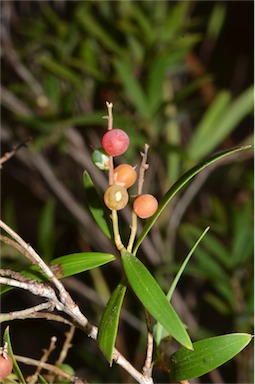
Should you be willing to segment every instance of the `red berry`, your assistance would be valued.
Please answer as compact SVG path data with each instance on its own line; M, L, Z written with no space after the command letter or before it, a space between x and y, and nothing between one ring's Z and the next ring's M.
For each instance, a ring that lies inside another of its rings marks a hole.
M125 188L121 186L117 185L110 185L106 190L104 194L104 201L107 207L112 210L120 210L124 208L127 205L129 197L127 192Z
M113 156L117 156L123 154L127 149L129 145L129 138L127 134L123 130L119 129L112 129L107 131L104 135L102 139L102 145L104 149L109 155Z
M13 362L10 356L8 355L6 355L6 359L3 355L0 355L0 379L3 379L7 377L12 371L13 366Z
M142 194L144 195L139 195L135 200L133 205L133 209L136 215L141 218L144 219L151 217L156 211L158 207L158 203L156 198L153 196L149 194Z
M135 169L131 166L128 164L121 164L114 169L114 184L122 186L127 189L128 188L132 186L135 183L137 175Z

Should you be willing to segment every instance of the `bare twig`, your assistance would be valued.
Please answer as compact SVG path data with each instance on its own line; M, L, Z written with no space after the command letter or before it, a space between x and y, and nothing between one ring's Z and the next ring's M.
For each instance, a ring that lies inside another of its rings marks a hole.
M49 301L53 303L57 309L62 311L69 315L74 321L77 326L87 333L88 336L96 341L98 328L89 323L87 318L81 313L79 307L75 304L66 290L60 281L56 281L57 279L49 268L31 246L26 243L19 235L0 220L0 226L10 235L29 253L34 262L42 268L44 272L51 280L59 291L60 295L60 301L57 297L53 288L44 283L38 283L37 281L25 282L3 277L0 278L0 283L8 285L14 286L28 290L33 293L42 297L47 297ZM113 353L113 358L115 362L126 370L136 380L141 384L152 384L153 382L152 378L143 376L115 347ZM40 364L45 368L49 367L54 372L59 373L54 367L45 363ZM38 365L38 361L36 361L35 365ZM72 381L70 377L68 378Z
M20 143L9 152L6 152L0 159L0 168L2 168L2 164L7 161L13 156L14 156L19 149L25 146L30 140L31 142L31 136Z
M66 338L62 349L60 353L59 357L55 364L58 365L62 364L66 358L68 351L72 346L71 341L74 335L75 331L75 327L76 326L72 325L69 330L69 331L65 333Z
M40 311L44 310L48 310L52 311L54 308L54 306L52 302L45 302L30 308L26 308L25 310L16 311L7 313L0 313L0 323L1 323L5 321L10 321L16 319L20 319L31 318L35 317L34 315L39 313Z
M147 332L148 330L147 337L147 350L145 362L143 369L143 375L148 378L151 377L152 369L153 348L153 338L151 326L151 321L150 316L147 310L144 307L145 319L146 317Z
M57 339L54 335L53 337L51 337L50 345L48 349L46 349L43 351L44 353L41 359L40 358L40 363L39 363L35 372L30 378L30 379L28 382L28 384L34 384L37 382L38 378L38 376L43 368L41 364L42 363L46 363L51 353L55 348L56 343Z
M39 366L44 369L54 373L58 376L66 378L72 382L72 383L79 384L84 384L88 382L79 378L75 376L71 375L59 368L54 365L26 357L21 356L17 355L14 355L15 359L19 362L21 362L25 364L35 366Z
M138 186L138 194L139 196L142 192L144 180L144 176L145 172L149 167L147 163L147 161L149 146L150 145L146 144L144 146L144 152L140 152L142 159L139 171ZM132 216L131 231L128 245L127 249L130 253L132 250L135 239L137 231L137 216L132 210Z
M147 160L148 154L149 146L150 145L146 144L144 146L144 152L140 152L142 159L142 160L139 172L138 187L138 194L139 196L142 192L144 180L144 176L145 172L149 167L149 163L148 165Z
M108 112L107 121L108 119L108 130L111 130L113 126L113 117L112 113L113 105L112 103L106 102L106 104ZM115 175L113 173L114 171L113 156L109 155L109 185L112 185L114 180L113 176Z
M1 314L0 315L0 323L3 322L12 320L17 319L44 319L50 321L58 322L71 326L72 324L70 321L63 317L62 316L46 312L36 312L30 311L30 308L24 310ZM52 307L52 303L48 302L37 305L39 311L40 307L39 306L51 307Z

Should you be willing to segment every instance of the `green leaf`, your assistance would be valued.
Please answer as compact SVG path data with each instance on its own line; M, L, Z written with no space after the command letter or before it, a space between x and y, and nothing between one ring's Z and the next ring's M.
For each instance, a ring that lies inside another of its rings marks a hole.
M148 311L169 333L172 336L181 344L187 348L192 349L192 343L184 326L164 293L154 278L137 257L123 249L121 253L122 260L125 272L129 282L135 293L144 306Z
M114 255L106 253L94 252L81 252L62 256L51 261L50 266L52 270L56 277L60 279L93 269L115 260L116 258ZM25 276L36 280L37 281L43 281L47 279L45 275L37 265L34 265L25 270L20 273ZM1 293L9 291L13 287L5 286L1 288Z
M140 245L156 221L167 205L180 190L197 174L208 166L221 159L225 157L240 151L247 149L251 147L249 144L248 146L244 146L240 147L230 150L219 153L211 157L205 161L197 165L188 171L182 176L180 178L168 191L160 201L158 209L154 215L148 220L143 229L135 244L133 251L135 255Z
M7 326L4 332L3 339L8 345L8 353L11 358L12 358L13 364L13 369L15 373L18 378L20 383L25 384L26 384L26 380L25 380L17 362L14 356L11 343L9 330L9 326Z
M171 300L172 296L180 278L188 262L199 244L210 228L208 227L207 227L200 236L196 242L191 249L181 266L172 283L168 292L166 296L169 302ZM162 338L163 328L161 324L157 323L156 327L155 338L158 346Z
M67 67L55 61L47 55L42 55L38 60L41 65L55 75L77 86L81 85L80 84L80 80L78 76L71 70Z
M125 60L118 60L116 59L114 63L117 71L123 83L126 93L129 97L134 106L136 107L140 115L144 118L151 118L151 111L144 92L140 84L132 72L132 68L130 64Z
M97 336L98 344L100 348L111 365L112 360L112 356L118 329L120 311L121 309L127 286L126 278L121 280L121 281L115 289L110 298L104 311L98 328L98 332Z
M62 256L53 260L50 265L55 274L59 279L70 276L96 268L103 265L116 259L114 255L106 253L94 252L81 252ZM29 272L29 277L32 277L38 280L38 273L39 269L36 265L36 268L32 266ZM33 276L32 268L38 272Z
M171 379L175 381L181 381L199 377L207 373L220 366L232 358L248 345L252 338L251 335L243 333L238 333L234 334L230 334L206 339L193 343L194 350L192 351L182 348L170 356L169 366Z
M191 143L190 141L188 152L191 159L196 159L201 158L200 152L203 151L203 155L209 152L209 148L211 148L211 139L214 135L216 130L218 129L219 121L225 111L230 103L231 96L229 91L221 91L216 97L213 102L206 111L197 127L195 132L192 136ZM210 137L210 140L207 138Z
M96 222L101 229L109 239L113 239L112 223L110 219L109 214L102 201L100 197L88 172L84 170L83 176L83 180L85 191L86 199L91 213Z
M82 7L78 7L76 11L76 16L77 20L80 25L84 30L95 38L102 46L118 55L123 54L122 46L117 44L116 42L107 31L104 25L97 20L97 19L93 14Z
M220 99L224 97L224 93L221 93L214 102L208 112L203 119L201 124L197 131L199 133L193 136L190 146L189 154L192 159L200 159L214 149L234 130L243 118L253 111L254 103L254 90L252 86L246 90L229 105L227 100L224 101ZM228 98L227 93L225 98Z

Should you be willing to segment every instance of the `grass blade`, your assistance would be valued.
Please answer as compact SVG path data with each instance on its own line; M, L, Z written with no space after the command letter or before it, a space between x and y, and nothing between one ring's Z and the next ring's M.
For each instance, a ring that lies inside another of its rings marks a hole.
M247 149L251 147L249 144L248 146L244 146L240 147L230 150L219 153L211 157L205 161L197 165L185 173L168 191L164 196L160 202L158 209L154 215L148 220L136 242L133 250L133 254L137 254L136 253L140 245L156 221L167 205L180 190L197 174L204 169L215 162L225 157L240 151Z

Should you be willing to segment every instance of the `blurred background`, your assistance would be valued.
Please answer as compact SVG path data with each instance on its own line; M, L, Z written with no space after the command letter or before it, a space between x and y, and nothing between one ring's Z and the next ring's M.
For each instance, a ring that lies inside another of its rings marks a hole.
M253 2L243 1L63 1L1 1L1 60L2 68L1 99L2 113L1 146L2 155L21 143L27 141L8 162L2 165L2 218L39 252L46 262L63 255L81 251L117 252L95 223L87 210L81 174L87 169L101 194L107 186L107 175L95 167L91 159L92 150L101 145L101 138L106 129L106 122L102 117L107 113L105 101L114 102L114 126L126 130L132 142L127 153L115 161L139 164L144 143L149 143L149 170L146 175L144 191L155 195L159 200L174 182L188 169L218 151L246 144L253 144ZM140 249L139 255L166 292L181 263L205 227L211 228L189 263L173 298L173 305L188 327L193 340L233 332L252 332L253 326L253 149L232 156L203 171L174 200L159 219ZM92 323L97 324L110 294L120 280L121 271L118 265L112 264L66 279L65 285ZM74 368L77 374L91 382L130 382L128 375L117 366L110 368L94 342L77 330L66 362ZM24 320L11 322L11 335L15 353L39 359L53 334L58 337L57 345L61 350L66 326L39 320ZM142 308L130 292L126 299L119 331L118 347L139 370L143 364L146 342L146 333ZM241 354L218 370L195 381L203 383L252 383L252 347L248 347ZM13 290L2 297L2 312L14 311L34 305L38 301L22 291ZM1 245L1 267L20 271L28 265L24 257L6 245ZM121 231L124 239L128 237L131 208L120 214ZM168 375L155 365L155 382L168 382ZM21 365L25 374L31 374L33 369ZM51 357L53 364L59 352L58 348ZM173 344L168 353L177 348Z

